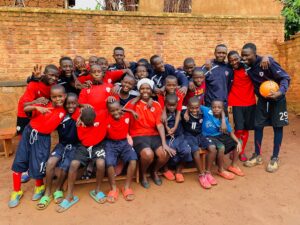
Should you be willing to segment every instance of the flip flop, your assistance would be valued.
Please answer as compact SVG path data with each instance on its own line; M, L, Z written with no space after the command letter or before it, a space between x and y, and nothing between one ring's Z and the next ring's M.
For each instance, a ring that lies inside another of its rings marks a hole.
M160 176L154 177L156 176L152 175L152 178L155 184L159 186L163 185L162 184L162 180L158 177Z
M184 177L182 173L177 173L175 174L176 182L179 183L183 183L184 181Z
M57 209L55 210L59 213L65 212L68 209L79 201L79 198L77 196L73 196L73 197L72 201L67 201L69 200L65 199L59 204Z
M59 204L63 201L64 195L63 196L63 191L55 191L53 194L54 198L54 202L57 204Z
M175 180L175 177L172 171L171 170L167 170L167 171L163 173L164 177L168 180L172 181Z
M149 189L150 187L150 183L146 180L142 180L141 182L141 186L145 188L145 189Z
M106 195L102 192L99 192L96 194L95 190L93 190L89 192L90 196L98 203L102 204L105 203L106 199Z
M229 171L239 176L245 176L245 175L242 170L238 167L229 166L227 169Z
M107 196L108 197L107 200L109 203L115 203L117 201L119 193L119 189L118 188L115 190L110 190Z
M133 201L135 198L135 196L132 189L130 188L129 188L125 190L124 186L122 189L122 193L125 200L128 201ZM129 194L130 195L134 198L130 199L128 198Z
M233 180L235 176L233 173L226 171L221 171L223 172L218 172L218 175L224 178L225 179L229 180Z
M43 210L47 208L50 203L52 199L51 196L46 196L46 195L42 197L36 206L36 209L41 210Z

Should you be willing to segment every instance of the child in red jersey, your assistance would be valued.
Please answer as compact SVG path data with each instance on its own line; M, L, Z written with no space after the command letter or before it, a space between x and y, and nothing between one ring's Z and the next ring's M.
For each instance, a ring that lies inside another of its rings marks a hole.
M239 159L244 162L248 160L245 154L245 149L248 139L249 134L249 130L254 130L254 126L256 105L256 101L253 84L244 67L241 63L241 59L237 51L230 51L228 54L228 59L229 63L232 67L234 72L234 76L232 86L228 98L228 105L232 107L233 116L235 127L235 134L242 142L242 151L240 152Z
M108 194L107 199L108 202L113 203L117 200L119 192L115 182L115 170L114 168L117 164L118 157L122 159L123 163L128 163L127 175L124 187L122 191L125 200L130 201L134 200L134 195L133 191L130 187L133 176L136 169L136 163L137 157L136 153L132 147L127 141L127 137L129 129L130 115L129 113L123 113L121 105L117 100L113 102L108 102L107 105L109 113L108 122L107 137L105 149L106 155L105 160L109 181L111 186L111 190Z
M17 122L17 135L21 135L25 127L29 122L30 120L24 111L24 106L27 106L37 104L45 105L48 104L50 97L50 92L51 86L57 82L59 75L58 68L54 65L46 65L43 75L41 69L38 65L34 67L33 77L40 77L40 81L34 82L29 82L29 83L24 93L20 99L18 103Z
M50 97L52 101L43 107L39 105L28 105L24 107L24 111L29 114L31 114L31 121L25 128L17 150L15 158L12 166L14 191L12 192L10 200L8 204L9 208L15 207L18 205L23 194L21 187L21 174L29 169L29 175L34 179L36 179L36 183L34 193L32 200L36 201L42 197L44 193L45 187L43 184L43 178L45 175L45 168L50 152L51 142L51 138L50 134L58 127L66 114L63 106L66 96L64 87L60 85L55 85L51 87Z
M190 89L190 87L187 94L185 97L183 104L185 106L187 106L188 102L191 97L196 96L198 97L201 105L205 104L204 103L205 84L205 77L204 72L200 69L202 68L195 68L192 73L192 83L194 84L189 86L191 87L192 85L193 89Z
M68 178L68 190L66 198L60 203L57 209L57 212L64 212L80 200L78 197L73 195L74 186L77 175L78 169L82 166L87 166L90 161L95 161L97 171L96 172L96 186L95 190L90 191L90 195L96 202L103 203L107 200L105 194L101 191L100 187L105 171L105 156L104 143L103 141L106 135L107 129L107 112L102 110L102 111L97 112L92 108L83 108L79 120L80 124L77 128L77 132L80 143L76 149L73 161L72 161L69 169Z
M156 185L161 185L162 181L158 175L158 170L162 168L167 162L170 156L174 156L176 153L176 151L172 149L166 144L164 127L161 121L161 114L162 112L160 104L154 100L151 107L148 106L148 103L151 99L152 92L154 87L154 82L148 78L144 78L139 81L137 85L140 92L140 98L137 103L133 104L134 100L130 101L125 107L127 109L132 109L137 113L139 118L136 120L132 120L130 124L130 134L133 138L133 146L136 151L140 156L141 161L141 177L142 179L141 184L145 189L150 187L147 177L147 170L154 160L154 156L156 156L155 162L151 173L153 180Z

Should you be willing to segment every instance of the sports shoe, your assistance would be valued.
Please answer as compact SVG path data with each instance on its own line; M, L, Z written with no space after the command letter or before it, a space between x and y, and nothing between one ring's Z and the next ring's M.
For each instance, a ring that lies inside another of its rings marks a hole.
M266 168L266 171L272 173L277 171L279 167L279 159L275 157L271 159L268 164Z
M44 194L45 190L45 185L42 185L38 187L36 186L35 185L34 192L34 193L32 197L32 200L35 201L39 200Z
M206 172L205 176L207 181L212 185L217 185L217 181L216 180L212 175L210 172Z
M262 159L261 155L257 155L256 153L253 153L252 157L248 160L245 163L244 161L244 166L247 167L253 167L257 165L261 165L263 163L263 159Z
M22 172L21 181L23 183L25 183L29 181L30 179L30 175L29 177L28 172L24 172L23 174Z
M210 189L211 188L211 184L207 181L205 174L200 174L198 180L199 178L199 182L202 187L206 189Z
M10 200L8 204L8 207L13 208L19 205L21 197L23 196L23 191L21 190L17 192L15 191L14 190L11 194Z

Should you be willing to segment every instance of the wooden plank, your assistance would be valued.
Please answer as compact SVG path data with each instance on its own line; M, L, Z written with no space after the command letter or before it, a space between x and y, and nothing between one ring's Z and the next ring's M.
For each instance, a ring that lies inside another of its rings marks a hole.
M0 139L12 139L16 134L16 129L15 127L13 128L0 128Z

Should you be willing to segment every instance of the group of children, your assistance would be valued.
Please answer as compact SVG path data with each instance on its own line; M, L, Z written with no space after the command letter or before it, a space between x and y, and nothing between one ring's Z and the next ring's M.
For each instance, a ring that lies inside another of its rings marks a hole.
M182 170L186 163L193 161L198 171L199 184L207 190L218 183L211 171L215 162L218 169L216 174L231 181L236 176L245 176L237 164L239 158L248 167L262 164L261 147L264 126L272 125L274 129L274 145L273 154L267 168L267 172L275 172L278 168L278 156L282 139L282 127L288 124L285 95L290 81L288 74L269 56L261 57L256 54L256 45L249 43L243 46L241 58L237 51L228 52L227 47L222 44L215 46L215 59L209 60L202 66L197 67L193 58L186 58L182 67L176 69L171 65L165 64L160 56L154 55L149 59L141 59L137 62L126 62L124 48L116 47L112 53L116 64L109 65L106 58L91 56L86 64L84 57L76 56L73 61L70 57L62 57L59 61L59 69L54 65L47 65L42 73L42 67L35 66L32 75L27 79L28 85L18 104L17 130L20 141L12 167L13 173L13 191L8 205L12 208L18 205L23 194L21 187L22 173L28 173L36 182L32 200L37 201L37 209L45 209L53 199L58 206L56 212L63 212L79 201L78 197L74 195L74 185L81 167L94 166L96 173L96 187L89 194L97 203L116 202L120 191L115 182L115 177L122 169L126 169L126 180L121 192L126 201L132 201L136 197L130 185L137 166L139 165L141 185L145 188L149 188L150 184L147 176L149 172L156 186L162 184L159 172L168 180L175 180L179 183L185 182ZM281 86L278 92L272 92L266 99L259 94L259 85L266 80L273 80ZM255 152L249 160L244 153L249 133L253 128L255 133ZM101 182L106 173L111 187L107 195L103 192ZM51 132L58 131L59 142L51 152ZM228 120L228 106L232 106L235 131L234 132ZM206 165L202 165L199 152L207 149ZM224 155L230 153L231 165L226 168L224 164ZM62 186L67 178L68 189L64 197ZM55 175L57 179L55 191L52 195L52 183ZM255 93L258 99L257 106Z

